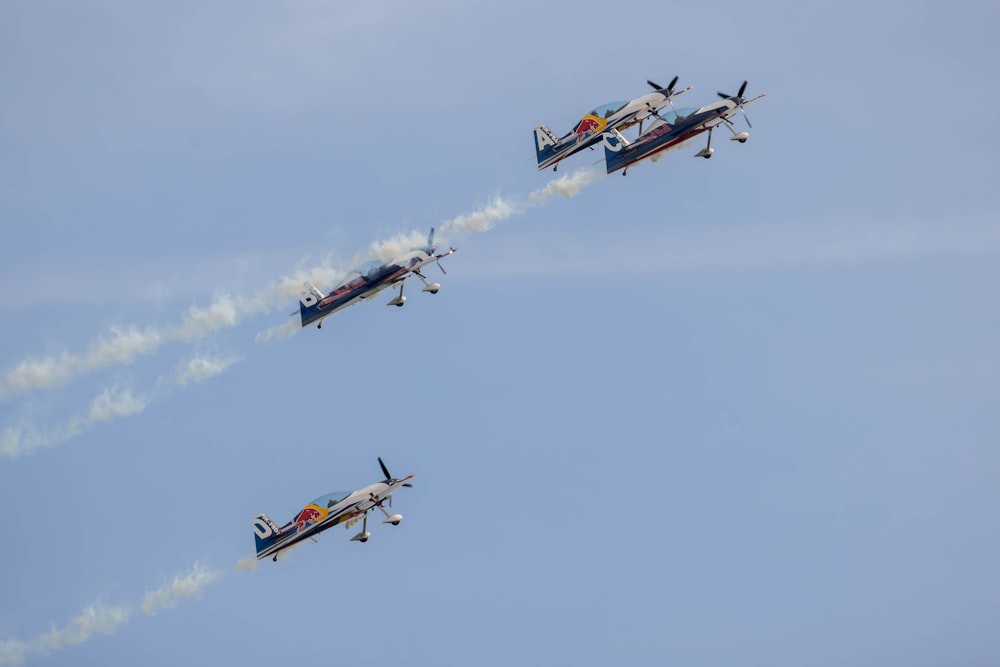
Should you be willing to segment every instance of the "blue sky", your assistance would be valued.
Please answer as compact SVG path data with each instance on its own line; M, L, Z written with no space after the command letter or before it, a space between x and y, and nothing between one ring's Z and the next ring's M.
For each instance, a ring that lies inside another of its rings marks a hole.
M0 503L6 522L0 559L0 665L246 662L465 664L994 664L999 656L996 534L1000 376L995 157L1000 142L989 121L998 100L995 3L622 3L418 3L101 3L7 2L0 9L0 318ZM559 134L596 104L642 94L647 78L664 82L676 74L692 87L682 105L709 103L717 90L769 94L748 110L754 127L745 146L718 140L713 160L691 160L699 142L620 176L600 177L599 152L573 157L555 174L535 171L530 129L543 122ZM302 277L328 288L353 262L410 242L443 225L458 248L433 298L409 285L406 309L366 303L330 318L324 327L286 335ZM336 528L282 562L236 570L252 550L250 519L261 511L283 522L312 497L378 480L377 456L416 484L396 495L400 527L377 526L364 546Z

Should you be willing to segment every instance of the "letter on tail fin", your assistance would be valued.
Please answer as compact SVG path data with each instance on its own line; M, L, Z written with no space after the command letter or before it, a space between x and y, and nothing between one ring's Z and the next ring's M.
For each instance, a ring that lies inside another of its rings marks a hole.
M311 321L310 316L314 314L319 308L318 303L326 296L310 283L306 282L303 286L303 290L300 294L300 306L301 326L304 327Z
M603 134L603 143L605 151L606 170L608 174L613 172L626 166L627 160L625 153L625 149L630 143L615 129Z
M265 514L259 514L253 520L253 528L255 536L257 558L260 558L262 552L270 546L275 540L279 532L279 530L272 520Z
M557 156L554 146L558 143L558 139L546 125L540 125L534 129L534 136L536 147L536 154L539 170L546 168L555 162L551 159Z

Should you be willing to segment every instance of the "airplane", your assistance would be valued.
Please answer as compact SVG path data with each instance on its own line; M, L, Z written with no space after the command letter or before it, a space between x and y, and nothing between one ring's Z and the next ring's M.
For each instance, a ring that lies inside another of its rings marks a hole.
M710 158L715 151L711 146L712 131L716 126L724 124L734 135L729 138L744 144L750 136L746 131L737 132L730 118L738 112L742 112L749 128L753 126L743 110L748 105L766 96L765 92L749 100L743 97L747 84L745 80L735 96L719 92L720 100L702 107L673 110L661 116L642 134L631 144L615 129L604 133L605 162L608 175L623 168L626 175L628 167L642 160L652 157L656 161L657 155L666 150L678 146L689 139L704 132L708 131L708 142L705 148L696 153L696 157Z
M422 291L436 294L441 286L436 282L430 284L420 270L426 265L437 262L442 273L446 273L438 261L456 252L457 248L451 247L447 252L435 255L434 228L431 228L425 247L414 248L409 252L388 262L372 261L355 268L328 294L324 294L310 283L306 282L300 296L300 308L301 326L305 327L318 321L317 328L321 328L324 318L346 307L371 298L388 287L398 285L399 293L386 305L402 307L406 301L403 291L403 282L411 275L417 275L425 285Z
M679 91L674 90L679 77L675 76L666 89L651 80L646 82L656 91L631 100L611 102L597 107L582 117L572 131L557 139L554 133L545 125L540 125L533 130L539 171L552 166L555 172L558 168L558 162L586 148L591 147L601 140L602 133L607 129L625 129L639 122L641 128L644 120L672 102L672 99L690 90L691 86Z
M391 508L391 494L399 488L413 486L407 481L413 478L412 474L400 479L393 478L379 456L378 461L385 479L352 492L340 491L323 495L309 503L292 519L280 528L265 514L258 514L253 520L257 561L270 557L276 562L279 554L301 545L308 539L316 541L316 535L336 525L343 524L349 529L359 521L363 522L361 531L352 537L350 541L367 542L371 535L367 528L367 514L377 507L386 517L383 522L398 526L402 519L402 514L389 514L382 505L387 501Z

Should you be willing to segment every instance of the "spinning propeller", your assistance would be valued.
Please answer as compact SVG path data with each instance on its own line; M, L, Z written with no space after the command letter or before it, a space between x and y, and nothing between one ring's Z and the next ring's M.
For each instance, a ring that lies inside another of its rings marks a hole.
M675 110L672 101L675 87L680 77L676 75L671 81L669 85L665 88L652 80L647 80L647 84L651 86L655 90L662 93L665 97L667 102L671 108ZM651 104L647 103L647 107L650 109L650 114L658 118L662 121L664 120L652 106ZM639 133L642 134L642 122L640 119Z
M679 77L675 76L667 87L665 88L654 82L650 80L647 80L647 84L651 86L655 90L658 92L664 92L667 97L673 96L675 86L678 81Z
M753 129L748 117L743 109L743 104L747 101L743 96L748 82L745 80L740 87L736 96L735 97L741 113L742 113L749 128ZM735 96L721 92L716 93L723 99L729 99Z
M380 457L378 457L378 461L382 471L384 474L386 483L392 483L397 481L395 477L394 479L389 472L386 466ZM408 487L412 487L412 484L408 483L404 483L400 486Z

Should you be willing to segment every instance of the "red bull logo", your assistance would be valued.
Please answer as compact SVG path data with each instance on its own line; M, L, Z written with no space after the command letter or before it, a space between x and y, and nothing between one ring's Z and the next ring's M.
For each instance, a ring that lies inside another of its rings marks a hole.
M580 139L579 135L589 135L603 130L606 124L605 120L592 116L588 115L581 120L575 131Z
M313 505L307 505L294 520L296 530L302 530L313 524L317 523L324 518L326 512Z

